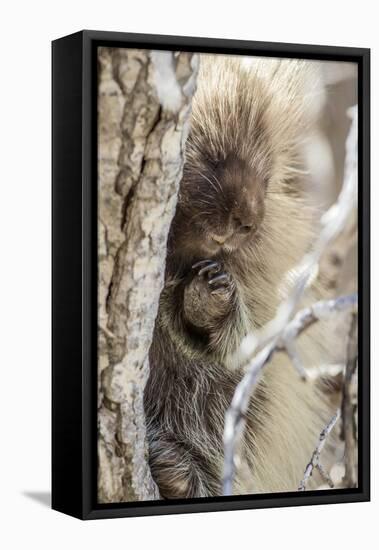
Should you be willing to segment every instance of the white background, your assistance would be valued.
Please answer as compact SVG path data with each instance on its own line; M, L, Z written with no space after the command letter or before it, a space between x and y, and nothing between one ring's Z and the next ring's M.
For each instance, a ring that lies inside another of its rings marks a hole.
M0 130L1 134L0 203L1 242L0 293L1 350L0 399L1 442L0 463L0 543L3 548L98 548L192 548L262 548L353 549L367 545L370 549L378 545L378 454L375 450L378 404L375 365L373 360L373 502L327 506L83 522L52 511L41 500L46 502L50 484L50 97L50 41L83 28L123 31L368 47L372 47L372 97L373 103L372 126L373 248L378 227L375 212L378 201L377 180L378 119L376 105L378 93L378 36L374 0L346 1L240 0L192 0L186 3L180 0L106 0L16 1L1 3L0 91ZM379 324L378 315L373 307L373 337ZM377 256L373 255L373 283L378 275ZM377 285L373 285L373 304L377 303Z

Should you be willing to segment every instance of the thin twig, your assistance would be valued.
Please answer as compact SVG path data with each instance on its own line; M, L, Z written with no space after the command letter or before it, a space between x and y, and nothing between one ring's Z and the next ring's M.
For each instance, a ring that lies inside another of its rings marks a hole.
M335 414L320 434L317 446L313 453L310 461L306 467L303 477L299 485L298 490L301 491L305 491L307 482L312 475L314 468L319 469L318 470L325 481L333 488L333 483L330 477L326 472L320 463L320 455L325 445L327 439L340 417L341 413L339 408Z
M328 484L330 488L334 488L334 484L332 479L328 472L326 471L320 462L319 461L316 465L317 470L319 471L320 475L324 481Z

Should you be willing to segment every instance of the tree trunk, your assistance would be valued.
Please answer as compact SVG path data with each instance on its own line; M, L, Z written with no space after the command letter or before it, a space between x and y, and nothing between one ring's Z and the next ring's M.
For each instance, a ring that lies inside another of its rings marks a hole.
M98 380L99 384L98 423L98 501L102 503L158 499L159 492L150 474L143 407L143 391L149 375L148 353L151 342L160 294L164 280L167 235L175 209L184 160L184 145L188 133L191 102L197 75L197 57L192 54L116 48L99 48L98 117L98 260L99 264L98 287Z

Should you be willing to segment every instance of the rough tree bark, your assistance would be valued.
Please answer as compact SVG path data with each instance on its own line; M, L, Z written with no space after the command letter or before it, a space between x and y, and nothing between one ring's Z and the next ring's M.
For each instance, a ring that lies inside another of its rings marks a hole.
M160 497L149 470L143 406L143 392L149 373L148 356L160 294L163 285L167 235L174 212L184 159L183 147L188 133L191 99L194 92L197 73L197 57L189 53L155 52L143 50L100 48L98 58L99 65L98 102L98 157L99 161L98 244L99 272L98 303L99 334L98 339L99 373L98 434L99 469L98 474L98 501L102 503L155 499Z

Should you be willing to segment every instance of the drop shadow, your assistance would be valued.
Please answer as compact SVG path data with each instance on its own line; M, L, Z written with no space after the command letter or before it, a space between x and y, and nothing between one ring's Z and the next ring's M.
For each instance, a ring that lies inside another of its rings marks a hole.
M51 492L45 491L24 491L22 494L26 497L27 497L42 505L50 508L51 506Z

